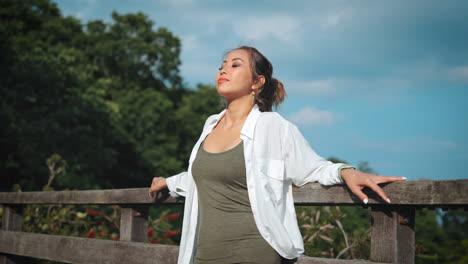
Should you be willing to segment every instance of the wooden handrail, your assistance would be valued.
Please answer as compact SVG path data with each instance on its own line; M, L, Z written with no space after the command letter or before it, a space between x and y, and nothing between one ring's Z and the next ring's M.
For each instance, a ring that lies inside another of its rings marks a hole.
M178 204L183 203L183 199L178 200L171 197L166 193L161 193L157 198L151 199L148 196L148 188L134 188L130 189L121 189L69 191L25 192L0 192L0 204L87 204L108 205L112 204L127 205L150 205L156 202L172 204ZM394 182L381 187L391 199L392 204L399 205L446 207L465 207L468 203L468 179L463 179L459 180L433 181L426 180L422 181ZM322 206L331 205L347 205L352 206L363 205L361 201L344 185L323 186L317 183L310 183L299 188L293 186L293 191L294 201L296 205L318 205ZM369 197L369 201L368 205L387 205L384 201L373 192L365 189L364 191Z
M175 199L169 196L167 191L161 192L153 199L148 198L148 188L128 189L31 192L0 192L0 204L4 205L2 228L0 232L0 263L20 263L16 256L26 256L73 263L177 263L178 246L144 244L146 237L148 207L155 204L183 204L183 199ZM332 264L349 263L356 264L399 263L397 264L414 263L414 253L415 239L414 234L415 210L421 207L468 208L468 179L461 180L392 182L382 187L393 203L388 204L371 191L364 190L369 197L369 203L365 205L343 185L325 186L315 183L308 184L299 188L293 186L294 205L313 205L320 206L335 205L356 206L369 206L372 210L371 250L370 261L358 260L341 260L305 257L298 258L296 264ZM114 204L121 205L121 241L115 241L37 234L21 232L22 215L20 208L26 204L84 204L107 205Z

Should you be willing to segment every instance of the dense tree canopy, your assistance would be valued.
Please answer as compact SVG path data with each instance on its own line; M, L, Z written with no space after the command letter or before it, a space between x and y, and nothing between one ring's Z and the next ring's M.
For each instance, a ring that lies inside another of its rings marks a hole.
M56 5L48 0L31 0L25 1L1 0L0 19L0 53L1 78L0 121L2 125L0 146L1 150L0 169L7 179L1 183L1 190L11 190L13 184L18 184L25 190L41 189L50 175L45 161L55 153L66 161L67 169L52 182L57 189L70 188L80 189L147 186L152 176L172 174L184 169L189 150L207 115L219 110L218 99L213 87L201 85L196 89L183 88L179 69L180 40L165 28L156 28L153 22L143 13L121 15L113 12L111 24L98 20L83 24L74 18L62 16Z

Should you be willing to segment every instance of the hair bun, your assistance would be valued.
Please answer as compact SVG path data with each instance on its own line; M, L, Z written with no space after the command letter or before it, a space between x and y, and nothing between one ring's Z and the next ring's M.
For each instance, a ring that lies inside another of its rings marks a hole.
M273 71L273 67L270 61L261 53L257 49L253 47L245 46L240 47L235 50L244 50L248 52L250 56L250 60L252 72L254 80L258 80L259 76L264 76L265 80L265 83L259 92L255 96L255 101L259 107L260 111L264 112L267 111L272 111L273 104L277 108L284 100L286 95L283 83L275 78L272 77Z

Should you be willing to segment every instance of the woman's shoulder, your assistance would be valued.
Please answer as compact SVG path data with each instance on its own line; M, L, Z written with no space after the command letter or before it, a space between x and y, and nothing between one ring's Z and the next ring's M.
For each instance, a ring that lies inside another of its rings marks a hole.
M284 118L283 116L276 112L262 112L259 117L257 121L257 128L261 128L261 130L266 131L270 133L274 131L279 133L284 134L287 129L291 126L291 122Z
M290 122L277 112L261 112L260 116L259 117L258 122L262 124L268 124L280 126L286 126L290 124Z

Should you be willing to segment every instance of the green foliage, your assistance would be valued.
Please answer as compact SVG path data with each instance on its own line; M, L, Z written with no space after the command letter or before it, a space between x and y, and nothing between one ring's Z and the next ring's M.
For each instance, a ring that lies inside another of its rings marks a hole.
M368 259L370 251L370 210L358 207L349 207L311 206L297 206L296 208L298 221L303 237L306 255L311 256L331 258L350 259ZM328 160L337 163L343 163L347 164L347 162L335 157L329 157ZM369 172L373 171L369 166L362 171Z
M76 205L28 205L23 208L23 214L24 218L23 227L23 231L28 232L79 237L85 237L89 238L119 240L120 228L120 207L115 205L113 206L98 206L92 205L88 206ZM157 217L149 216L148 227L148 242L154 243L171 244L176 244L180 238L180 229L176 225L180 216L178 212L172 213L166 209L161 212Z
M416 220L416 263L427 264L438 263L446 263L455 264L468 263L468 237L467 233L468 217L468 213L462 209L452 210L445 212L438 210L429 210L425 209L417 211Z
M53 155L58 155L66 165L66 171L54 181L54 189L78 189L123 188L148 186L153 176L166 176L174 174L186 168L185 160L200 131L200 124L207 115L219 111L218 105L211 103L219 99L213 86L200 85L196 90L183 87L179 69L180 40L165 28L157 28L147 16L141 13L125 14L112 13L112 22L108 23L98 20L83 24L74 18L63 16L55 4L47 0L33 0L23 1L1 0L0 17L0 65L2 69L0 73L0 121L3 127L0 133L0 173L7 176L0 186L0 190L9 191L14 184L20 184L24 190L38 190L50 176L45 160Z
M355 207L349 207L311 206L297 206L296 209L301 232L305 246L305 254L309 256L346 259L368 259L370 251L370 214L368 210Z

